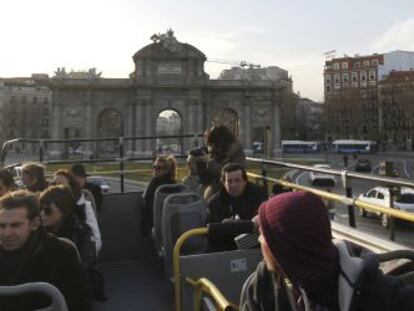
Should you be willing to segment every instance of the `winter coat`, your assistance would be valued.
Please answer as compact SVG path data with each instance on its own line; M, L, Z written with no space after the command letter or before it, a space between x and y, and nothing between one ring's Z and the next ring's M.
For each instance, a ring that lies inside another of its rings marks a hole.
M351 257L344 242L336 242L336 246L338 251L340 268L341 272L338 278L338 296L340 311L410 311L414 310L414 287L405 284L396 277L384 275L379 268L379 265L375 255L370 255L363 259L358 257ZM269 272L262 261L258 266L257 270L248 278L244 285L241 296L240 307L240 311L258 311L267 310L284 311L295 310L291 305L295 305L291 291L287 290L283 283L277 280L274 273ZM301 293L310 310L315 311L331 311L321 306L313 305L307 299L306 294L303 290Z
M91 202L86 200L83 195L78 199L77 204L77 206L82 209L83 209L86 217L85 221L87 225L91 228L93 234L93 238L95 243L97 255L99 252L102 247L102 241L101 234L98 223L97 218L92 206Z
M257 211L261 203L267 200L267 196L263 190L258 186L248 181L243 193L240 197L233 197L229 195L224 187L222 186L219 191L208 200L208 209L209 211L208 222L221 222L227 218L231 218L238 215L241 220L251 220L257 213Z
M143 195L144 205L143 213L142 218L142 227L144 235L149 235L150 231L153 226L153 208L155 192L159 186L167 184L173 184L177 183L171 178L170 172L166 174L164 174L157 176L153 177L149 183Z
M70 311L84 311L91 310L91 302L90 298L91 294L90 288L85 271L82 267L75 248L66 242L60 240L54 236L46 233L42 230L38 230L32 234L26 242L19 250L11 252L6 252L0 248L0 286L5 286L16 285L31 282L47 282L57 287L62 293L66 301ZM15 297L0 297L0 310L5 311L25 311L32 310L44 307L50 304L50 299L42 294L24 294L26 295Z

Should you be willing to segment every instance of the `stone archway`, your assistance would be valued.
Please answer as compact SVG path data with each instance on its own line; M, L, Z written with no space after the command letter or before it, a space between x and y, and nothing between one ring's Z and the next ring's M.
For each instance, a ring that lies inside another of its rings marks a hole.
M224 125L228 127L235 135L237 137L239 137L240 132L240 128L239 117L236 111L233 110L228 108L224 108L226 109L220 109L213 112L212 125L216 126L220 125Z
M102 138L105 137L118 137L123 136L123 121L121 113L114 109L109 108L102 111L98 116L98 127L97 129L98 137ZM116 153L120 142L117 141L105 141L99 143L98 149L100 153Z
M171 109L164 109L158 113L156 121L156 135L158 136L183 135L183 120L181 115L178 111ZM159 154L170 154L172 153L179 154L183 152L183 138L158 138L156 142L156 152Z

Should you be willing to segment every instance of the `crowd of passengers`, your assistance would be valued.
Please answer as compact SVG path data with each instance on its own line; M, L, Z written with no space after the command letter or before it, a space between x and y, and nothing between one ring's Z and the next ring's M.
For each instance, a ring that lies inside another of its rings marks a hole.
M30 282L47 282L57 287L62 293L70 310L91 310L93 299L105 300L103 275L96 269L102 242L98 218L102 203L101 187L88 182L85 168L80 164L73 165L71 170L60 169L55 172L51 181L46 180L44 167L37 163L28 163L22 166L22 177L23 189L17 189L13 176L8 169L0 169L0 286L15 285ZM26 294L22 297L0 297L0 311L23 310L32 310L47 307L50 303L50 299L42 294Z
M382 274L375 254L366 251L362 257L359 249L354 250L352 245L332 238L330 216L324 202L314 194L299 191L294 192L276 184L272 190L273 196L269 199L261 187L248 181L245 166L245 158L242 147L226 127L217 127L208 132L206 142L207 149L199 148L190 151L187 160L189 173L181 182L187 185L192 191L197 192L206 200L208 208L208 222L223 222L254 219L260 232L259 241L264 259L244 284L239 307L241 311L263 311L267 310L292 311L317 311L414 310L414 286L409 285L403 278ZM155 191L159 185L177 183L175 158L169 157L157 157L153 167L153 178L144 194L144 200L146 212L145 225L148 231L152 226L152 211Z
M187 157L188 175L181 181L177 180L177 164L173 156L157 157L153 166L153 176L144 194L144 233L149 234L153 224L153 206L156 189L161 185L182 182L192 191L199 193L206 201L208 209L207 222L223 222L254 219L260 232L259 240L264 260L258 265L257 270L245 281L239 306L241 311L272 310L350 311L355 310L414 310L414 288L399 278L382 274L374 254L369 253L363 258L354 254L346 243L332 239L330 223L326 207L320 198L310 193L290 191L275 185L270 200L261 187L249 181L247 177L243 149L230 130L223 126L210 129L206 134L206 147L191 150ZM53 284L63 293L70 310L91 310L91 298L104 299L102 279L96 269L97 260L102 243L97 215L102 201L100 190L86 182L86 173L83 165L74 165L71 170L57 170L50 184L45 180L43 166L36 164L24 165L22 179L26 190L15 190L14 180L7 170L0 170L0 285L14 285L28 282L41 281ZM49 305L48 299L38 294L30 294L23 298L0 297L0 310L31 310Z

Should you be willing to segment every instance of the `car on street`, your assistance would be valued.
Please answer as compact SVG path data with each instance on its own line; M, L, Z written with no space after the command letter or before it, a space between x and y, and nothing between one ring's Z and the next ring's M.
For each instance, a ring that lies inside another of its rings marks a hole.
M358 199L364 202L375 204L384 207L390 207L390 192L389 188L381 187L376 187L371 189L365 193L359 195ZM393 207L399 210L414 213L414 189L405 187L401 187L399 195L395 196ZM382 226L387 228L389 225L389 216L386 214L375 212L369 212L365 209L361 208L359 210L361 217L367 217L368 213L373 213L380 216Z
M371 161L367 159L358 159L356 162L354 167L355 171L360 172L371 172L372 168L371 163Z
M335 176L332 175L327 173L312 172L311 171L309 175L312 185L320 185L335 186L336 182ZM325 164L317 164L313 166L316 168L327 169L332 169L331 165Z
M91 176L87 177L87 179L88 183L89 182L97 185L101 187L102 193L109 193L110 189L110 184L107 179L101 176Z

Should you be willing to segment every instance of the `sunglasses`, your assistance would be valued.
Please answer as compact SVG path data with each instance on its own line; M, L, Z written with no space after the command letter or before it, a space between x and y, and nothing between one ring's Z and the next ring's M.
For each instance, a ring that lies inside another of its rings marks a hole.
M54 212L54 211L51 206L47 206L43 207L41 211L47 216L51 216Z

